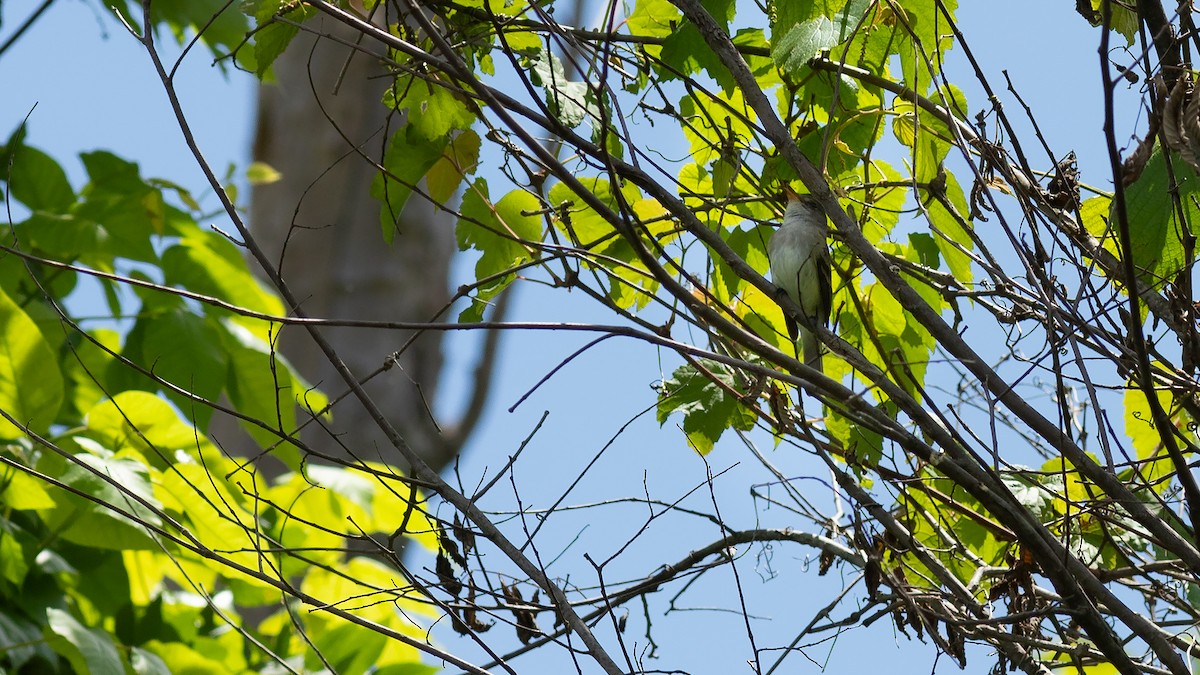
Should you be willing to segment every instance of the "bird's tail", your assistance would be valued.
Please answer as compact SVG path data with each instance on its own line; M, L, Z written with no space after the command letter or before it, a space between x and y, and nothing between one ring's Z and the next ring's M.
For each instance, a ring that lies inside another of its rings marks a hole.
M802 329L800 332L800 341L801 351L806 365L820 372L823 372L822 346L818 338L813 332Z

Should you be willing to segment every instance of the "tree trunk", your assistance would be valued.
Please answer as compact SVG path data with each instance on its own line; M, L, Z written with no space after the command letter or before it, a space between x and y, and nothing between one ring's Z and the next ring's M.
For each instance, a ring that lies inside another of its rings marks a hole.
M282 172L282 180L254 188L251 212L251 230L278 265L308 315L321 318L393 321L429 321L447 304L449 262L453 249L453 220L416 195L409 200L391 247L382 240L379 203L368 192L387 138L404 120L383 106L384 68L371 57L303 30L274 66L277 82L260 86L254 157ZM447 465L462 443L439 432L431 417L442 365L441 332L422 334L397 360L396 366L367 383L367 389L414 449L437 471ZM336 439L318 425L311 425L302 438L326 453L399 463L371 420L352 397L335 407L332 429ZM360 378L375 371L412 336L409 332L324 327L323 331L352 371ZM303 329L285 329L279 349L303 377L333 397L346 390L341 379ZM354 36L338 23L326 20L308 25L353 43Z

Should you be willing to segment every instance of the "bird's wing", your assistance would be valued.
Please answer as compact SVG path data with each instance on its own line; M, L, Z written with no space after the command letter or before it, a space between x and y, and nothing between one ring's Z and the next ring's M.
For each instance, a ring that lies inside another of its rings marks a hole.
M823 246L816 262L816 270L820 301L819 307L820 311L816 321L822 326L828 325L832 307L831 259L828 247Z

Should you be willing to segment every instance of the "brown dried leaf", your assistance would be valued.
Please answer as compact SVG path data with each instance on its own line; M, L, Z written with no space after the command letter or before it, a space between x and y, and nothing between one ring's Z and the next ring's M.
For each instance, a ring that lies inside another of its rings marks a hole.
M446 532L440 523L437 524L437 536L440 549L446 553L456 564L465 569L466 565L465 559L460 552L457 544Z
M463 588L462 583L458 580L453 567L441 549L436 556L435 571L439 581L440 586L454 597L458 598Z
M834 560L834 556L832 552L828 550L823 550L819 558L818 576L824 576L829 570Z
M452 610L450 613L452 629L459 635L469 635L471 631L470 627L460 617L458 613ZM464 608L463 613L465 614L466 610Z
M1012 583L1010 579L1006 579L993 585L988 594L988 603L993 602L1007 594Z
M1190 98L1180 121L1184 138L1184 143L1180 150L1181 155L1189 165L1200 172L1200 97L1193 88Z
M949 655L957 660L961 668L965 668L967 664L965 653L965 637L959 629L947 622L947 646Z
M455 536L462 545L462 552L464 557L469 556L475 548L475 537L474 532L461 521L456 513L453 518L452 527Z
M1152 155L1155 145L1156 133L1147 133L1134 150L1124 161L1122 165L1122 184L1127 187L1133 184L1141 175L1148 161Z
M527 645L542 634L536 623L536 611L526 605L516 585L507 586L501 582L501 590L509 604L515 620L517 636L521 643ZM537 602L538 592L534 593L533 602Z
M1047 187L1047 201L1057 209L1074 211L1080 206L1079 185L1079 174L1075 152L1071 151L1056 164L1055 175Z
M882 579L882 573L880 565L878 561L874 559L869 559L864 567L865 581L870 599L874 600L878 592Z
M466 600L466 605L460 609L461 616L451 611L453 629L461 635L466 635L473 631L477 633L488 632L494 623L481 621L478 617L478 612L475 602L475 590L472 586L469 592L469 596Z
M1166 101L1163 111L1162 130L1168 149L1179 151L1186 143L1182 127L1183 107L1190 93L1190 75L1183 75L1177 79Z

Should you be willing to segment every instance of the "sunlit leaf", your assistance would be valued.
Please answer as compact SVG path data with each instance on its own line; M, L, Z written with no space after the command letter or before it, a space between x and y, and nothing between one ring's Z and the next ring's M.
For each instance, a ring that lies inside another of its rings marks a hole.
M63 399L63 380L53 350L29 316L0 288L0 409L14 421L0 418L0 438L16 438L24 434L18 424L38 432L46 431L59 412Z
M673 413L683 413L683 428L693 449L702 454L708 454L727 429L747 430L753 427L755 416L743 406L736 393L741 390L736 374L723 364L710 361L700 361L705 373L690 365L680 366L660 387L656 417L660 424L665 424Z

